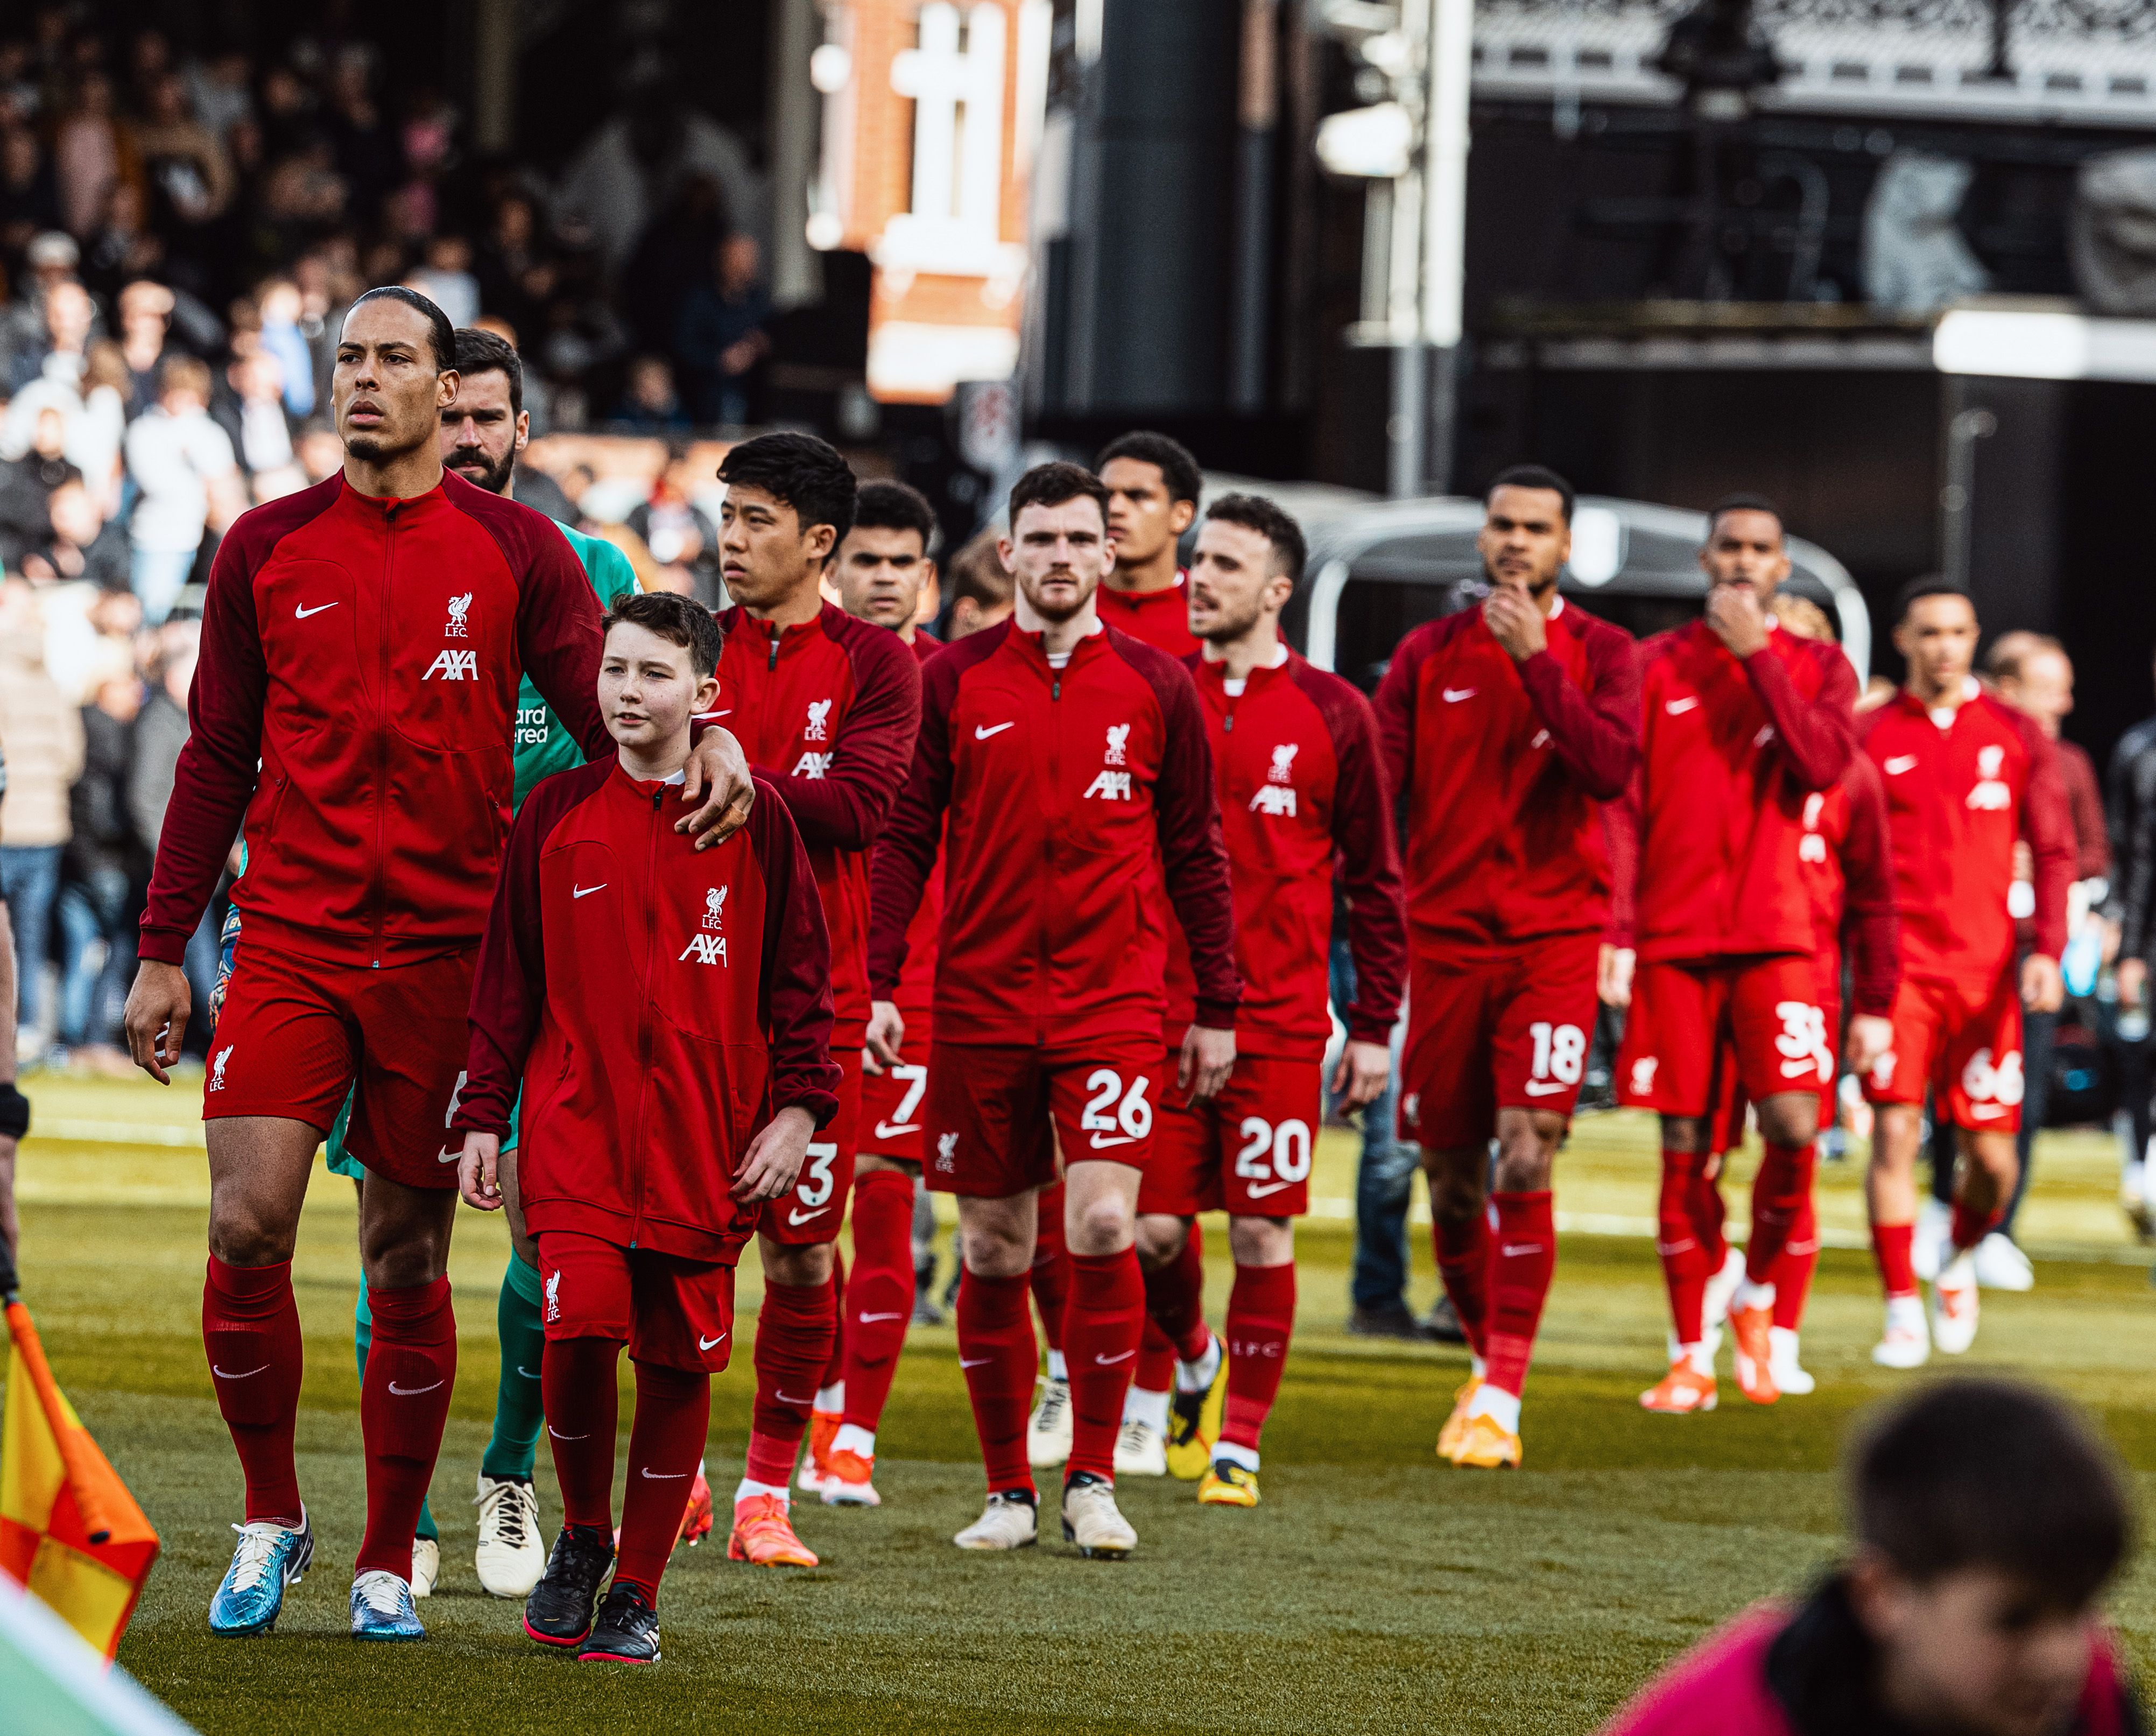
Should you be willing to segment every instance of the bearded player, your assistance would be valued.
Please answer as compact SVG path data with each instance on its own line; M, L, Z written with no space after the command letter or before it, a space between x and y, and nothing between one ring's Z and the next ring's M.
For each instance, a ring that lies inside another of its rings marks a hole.
M1553 471L1528 465L1503 472L1489 488L1478 545L1491 590L1481 605L1423 625L1404 639L1377 693L1376 707L1393 782L1404 807L1411 982L1399 1131L1419 1142L1431 1190L1439 1270L1471 1348L1471 1374L1438 1440L1439 1455L1464 1467L1519 1465L1521 1394L1556 1256L1550 1178L1584 1071L1611 878L1600 805L1625 789L1637 755L1637 663L1630 636L1565 602L1558 586L1569 550L1573 490ZM1492 1191L1487 1150L1493 1136L1499 1148Z
M849 536L857 506L856 481L836 449L811 435L782 432L731 448L718 472L727 488L719 538L724 579L735 605L719 618L726 634L716 718L737 731L752 764L782 793L808 853L829 927L835 1017L831 1054L842 1069L839 1114L814 1143L793 1191L765 1208L758 1239L766 1286L754 1350L758 1386L744 1477L736 1492L730 1556L759 1564L817 1564L791 1526L789 1487L804 1430L815 1427L802 1487L819 1492L844 1411L840 1278L835 1248L854 1180L861 1098L863 1041L870 1012L867 961L869 853L886 824L914 749L920 716L920 677L914 652L893 633L823 600L825 564Z
M1204 650L1191 660L1211 744L1237 910L1236 966L1245 984L1234 1072L1217 1098L1194 1103L1164 1091L1139 1203L1139 1250L1149 1271L1173 1265L1199 1211L1226 1209L1235 1275L1225 1317L1225 1418L1214 1441L1198 1434L1199 1405L1221 1350L1199 1309L1157 1321L1196 1377L1180 1382L1169 1466L1178 1436L1199 1451L1201 1504L1251 1507L1259 1502L1260 1437L1281 1381L1296 1309L1293 1220L1306 1212L1312 1156L1323 1110L1322 1061L1330 1034L1328 961L1336 861L1348 898L1359 999L1347 1012L1348 1039L1330 1085L1343 1112L1364 1108L1383 1093L1390 1075L1389 1033L1397 1012L1407 948L1391 808L1373 710L1353 686L1295 655L1280 636L1279 617L1301 578L1306 549L1299 526L1272 502L1235 494L1215 501L1200 532L1188 582L1192 626ZM1170 935L1167 1047L1172 1066L1194 1016L1194 991L1186 954Z
M1900 917L1902 973L1893 1009L1892 1045L1866 1076L1866 1094L1878 1109L1867 1187L1875 1251L1887 1296L1886 1329L1873 1360L1895 1369L1920 1366L1933 1346L1952 1355L1969 1349L1979 1324L1974 1250L1999 1223L2014 1190L2022 1092L2021 1010L2056 1011L2064 995L2060 965L2076 852L2070 809L2055 749L2035 721L1979 688L1972 673L1979 626L1970 597L1945 580L1920 579L1904 589L1893 639L1908 665L1902 691L1861 720L1862 745L1885 783ZM1957 1133L1959 1160L1947 1246L1940 1250L1928 1336L1912 1255L1917 1202L1913 1177L1927 1090ZM2015 922L2009 905L2016 840L2027 842L2034 860L2034 947L2016 972Z
M439 422L458 392L454 333L439 308L409 290L384 288L355 300L339 334L332 400L347 455L341 475L243 516L221 545L210 581L190 722L151 884L126 1024L136 1061L165 1083L189 1011L181 958L244 819L255 855L235 895L246 920L204 1091L212 1189L203 1333L215 1389L247 1479L247 1523L210 1612L213 1632L265 1633L314 1550L292 1447L303 1354L289 1264L314 1152L348 1093L356 1093L347 1144L367 1168L358 1230L375 1323L360 1407L367 1452L367 1519L349 1600L352 1633L368 1641L422 1638L410 1590L415 1522L439 1448L456 1367L446 1266L454 1178L439 1156L461 1066L456 1036L508 819L515 703L524 669L588 752L608 742L595 703L598 610L588 579L550 521L443 472Z
M1156 886L1162 885L1189 947L1198 996L1173 1085L1197 1102L1217 1094L1234 1066L1235 1003L1232 898L1204 723L1189 672L1164 654L1100 624L1093 598L1112 562L1104 487L1081 467L1056 462L1029 470L1014 488L1003 557L1018 581L1014 620L951 646L928 665L919 744L897 814L875 860L872 968L879 1005L871 1035L880 1053L903 1051L903 1025L890 1002L948 814L944 909L937 965L926 1139L931 1188L957 1194L964 1256L957 1331L988 1476L983 1516L957 1537L960 1547L1005 1550L1033 1544L1039 1524L1024 1437L1038 1358L1027 1300L1040 1190L1055 1179L1057 1138L1065 1158L1065 1235L1073 1274L1064 1329L1075 1420L1061 1507L1064 1533L1085 1555L1121 1559L1137 1541L1113 1497L1113 1442L1142 1328L1144 1287L1133 1245L1135 1209L1163 1083L1160 1041L1166 949Z

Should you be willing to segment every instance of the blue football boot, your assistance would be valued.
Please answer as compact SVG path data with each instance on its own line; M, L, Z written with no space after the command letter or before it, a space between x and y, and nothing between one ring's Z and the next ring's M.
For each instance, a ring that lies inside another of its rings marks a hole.
M213 1599L208 1617L211 1631L223 1636L247 1636L270 1632L279 1617L286 1587L299 1583L311 1564L315 1545L311 1526L303 1512L302 1524L295 1528L261 1522L232 1527L240 1538L227 1574Z
M410 1585L406 1580L382 1569L362 1573L353 1581L350 1598L352 1634L355 1640L388 1641L416 1641L425 1638L425 1631L417 1615Z

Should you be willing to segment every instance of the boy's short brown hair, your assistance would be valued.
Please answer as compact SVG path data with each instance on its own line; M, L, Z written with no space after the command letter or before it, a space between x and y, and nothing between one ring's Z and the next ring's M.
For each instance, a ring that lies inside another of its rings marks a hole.
M619 599L602 619L603 638L619 624L634 624L667 641L689 649L693 672L700 678L714 674L723 647L724 634L709 609L692 598L667 592L636 592Z

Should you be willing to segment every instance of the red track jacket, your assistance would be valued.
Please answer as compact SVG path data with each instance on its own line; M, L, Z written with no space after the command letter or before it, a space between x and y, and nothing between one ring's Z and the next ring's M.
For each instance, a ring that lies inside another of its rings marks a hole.
M1610 829L1627 834L1618 851L1637 861L1636 948L1641 960L1696 960L1814 952L1814 916L1799 858L1807 796L1834 787L1853 753L1856 675L1838 646L1771 629L1766 647L1740 664L1702 621L1657 635L1644 646L1642 758L1628 794L1607 810Z
M1181 659L1200 649L1188 626L1188 571L1179 568L1174 585L1163 590L1141 593L1118 592L1102 583L1096 592L1097 613L1103 624Z
M1208 1026L1231 1027L1242 989L1235 969L1233 899L1204 722L1188 672L1168 655L1111 629L1082 640L1062 671L1050 668L1039 635L1006 622L946 648L927 667L919 744L894 817L875 857L870 964L876 998L890 999L905 963L906 930L919 909L948 810L945 895L933 1014L938 1041L1029 1046L1077 1045L1162 1027L1166 952L1160 881L1189 942L1197 984L1197 1017Z
M780 1108L803 1107L823 1126L836 1113L828 942L806 855L786 806L761 778L748 825L707 852L674 829L669 784L639 782L611 755L545 779L531 791L516 820L475 971L467 1075L452 1127L454 1145L469 1129L504 1134L521 1084L524 1091L518 1182L531 1229L571 1230L691 1259L731 1263L757 1225L757 1208L741 1206L727 1192L751 1138Z
M1860 752L1834 789L1806 796L1799 850L1799 867L1811 896L1818 956L1827 961L1838 986L1845 944L1853 962L1849 1011L1859 1014L1891 1017L1900 976L1899 928L1887 804L1876 768Z
M1404 806L1408 921L1417 943L1457 953L1602 928L1607 921L1609 867L1599 804L1622 793L1638 756L1638 649L1624 630L1563 602L1547 622L1548 649L1517 663L1473 609L1414 629L1396 650L1374 701L1392 784Z
M829 931L835 1018L834 1049L860 1048L870 1010L866 959L869 854L887 820L911 756L920 716L920 682L915 654L894 633L826 603L816 620L780 631L733 607L718 618L726 634L717 707L707 718L733 731L751 764L779 789L806 844Z
M1349 898L1348 929L1357 973L1358 1002L1346 1014L1351 1037L1384 1045L1397 1015L1406 962L1406 934L1391 804L1370 703L1351 685L1291 653L1281 666L1254 670L1240 697L1227 694L1224 663L1187 658L1202 702L1214 763L1237 914L1236 963L1245 990L1237 1024L1237 1054L1318 1061L1329 1040L1329 952L1336 862ZM1167 1047L1178 1049L1194 1012L1195 987L1181 934L1170 932Z
M141 925L141 957L178 963L244 818L252 865L234 891L251 943L339 963L392 963L469 946L483 931L514 792L511 742L520 680L526 670L588 754L613 758L596 701L600 609L576 555L543 515L447 474L436 490L408 501L366 497L338 477L244 513L222 541L212 570L189 719Z
M906 932L906 960L891 997L907 1025L907 1050L914 1063L925 1065L929 1053L937 933L943 913L945 857L940 841L936 860L917 912ZM917 631L912 646L916 661L924 669L945 646L924 631Z

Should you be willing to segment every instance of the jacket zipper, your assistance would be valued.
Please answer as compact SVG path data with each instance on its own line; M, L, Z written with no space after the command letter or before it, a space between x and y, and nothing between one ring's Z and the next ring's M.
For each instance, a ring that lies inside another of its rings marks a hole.
M664 785L653 790L645 880L644 915L646 931L643 968L644 992L640 1001L638 1037L639 1091L634 1158L634 1201L632 1212L630 1247L635 1249L644 1216L648 1143L644 1125L652 1073L652 1001L654 994L653 954L656 931L657 864Z
M1048 1012L1053 1000L1048 923L1045 919L1035 923L1039 952L1039 973L1037 989L1036 1040L1045 1041ZM1050 765L1046 787L1051 796L1060 801L1060 698L1063 672L1050 666L1052 708L1049 736ZM1040 881L1044 898L1054 897L1055 829L1053 824L1043 827L1043 871Z
M378 687L382 710L376 732L375 824L372 968L380 968L386 917L386 816L388 750L387 737L393 700L390 693L392 599L398 501L392 500L385 509L386 530L378 646Z
M767 673L775 672L780 650L780 630L777 624L767 623L766 627L768 637L768 653Z

